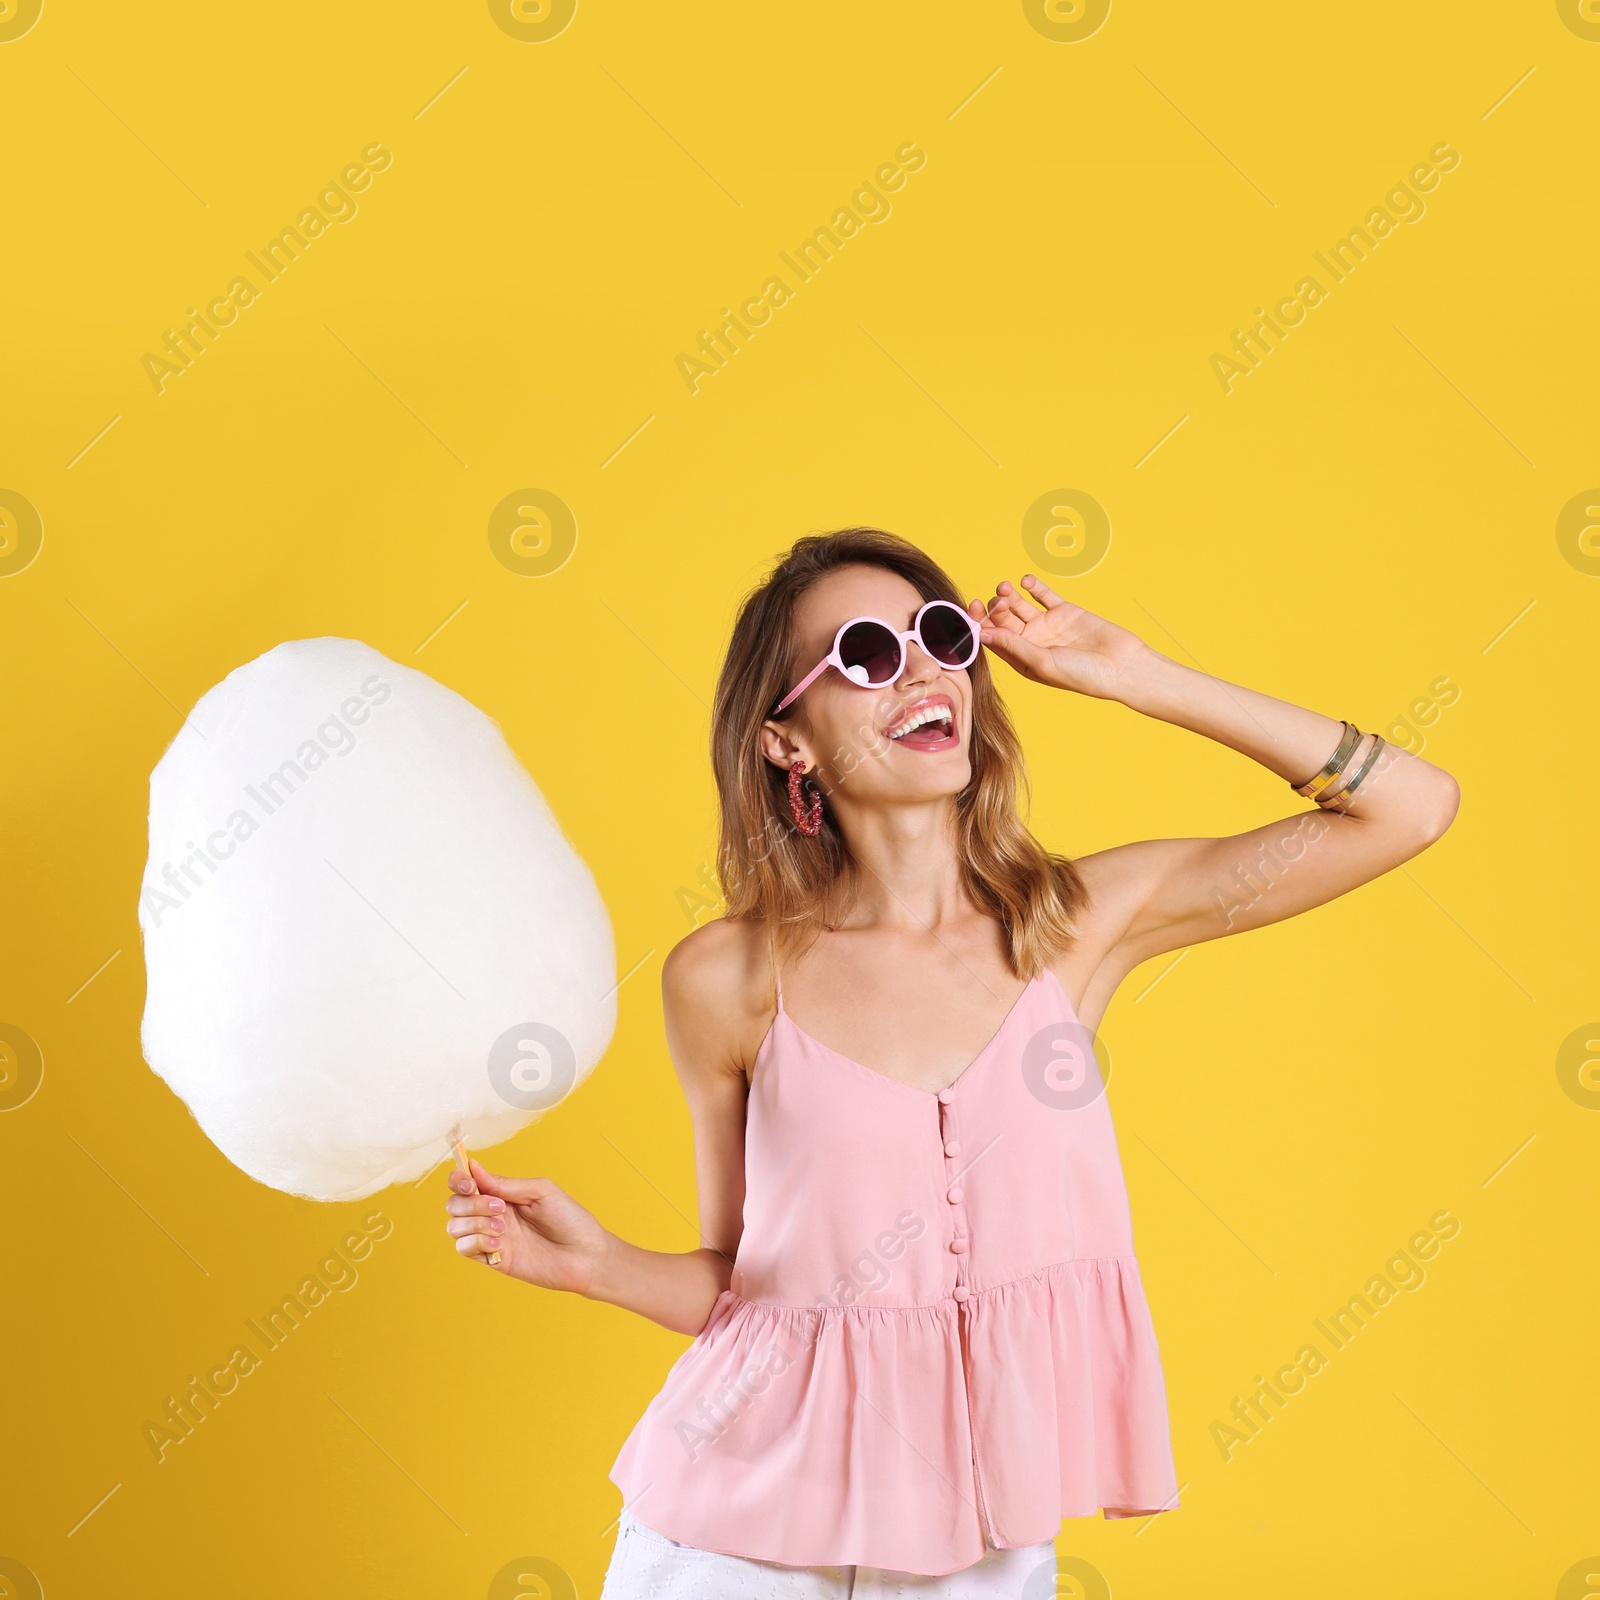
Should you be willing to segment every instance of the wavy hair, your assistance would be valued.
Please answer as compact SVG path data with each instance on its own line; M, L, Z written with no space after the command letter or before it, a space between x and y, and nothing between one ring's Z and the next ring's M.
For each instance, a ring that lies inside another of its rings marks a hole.
M908 540L872 527L854 527L799 539L740 605L716 687L710 751L721 811L717 868L730 916L762 924L773 961L803 952L823 930L829 905L855 889L849 850L826 804L820 834L806 838L794 825L788 802L787 775L763 756L758 733L798 672L793 620L800 600L824 575L851 565L879 566L907 580L925 600L943 599L965 609L960 593L942 568ZM1020 742L982 651L968 670L972 688L971 781L956 798L959 862L963 885L974 902L997 919L1004 930L1013 974L1029 979L1074 939L1088 892L1072 860L1046 850L1031 834L1018 811L1029 795Z

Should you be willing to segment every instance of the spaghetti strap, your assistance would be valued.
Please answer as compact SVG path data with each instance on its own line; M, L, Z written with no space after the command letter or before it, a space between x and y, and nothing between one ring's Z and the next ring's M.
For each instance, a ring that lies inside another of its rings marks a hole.
M769 930L766 946L766 952L769 972L774 986L774 1001L776 1013L780 1015L784 1014L783 994L780 970L780 956Z

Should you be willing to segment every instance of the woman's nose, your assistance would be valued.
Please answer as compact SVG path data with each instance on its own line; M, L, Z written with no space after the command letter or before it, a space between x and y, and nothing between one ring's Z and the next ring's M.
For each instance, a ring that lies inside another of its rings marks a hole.
M943 668L922 646L919 641L914 638L906 642L906 659L901 680L920 683L930 681L942 675Z

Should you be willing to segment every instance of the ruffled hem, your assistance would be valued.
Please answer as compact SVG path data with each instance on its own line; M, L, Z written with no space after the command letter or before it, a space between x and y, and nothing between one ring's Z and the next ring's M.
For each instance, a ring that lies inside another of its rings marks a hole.
M930 1306L799 1308L747 1301L727 1290L624 1445L610 1474L631 1514L669 1539L715 1552L795 1566L858 1564L928 1575L953 1573L980 1560L987 1544L1014 1549L1054 1539L1064 1516L1142 1516L1177 1505L1163 1372L1135 1257L1061 1261L1028 1277Z

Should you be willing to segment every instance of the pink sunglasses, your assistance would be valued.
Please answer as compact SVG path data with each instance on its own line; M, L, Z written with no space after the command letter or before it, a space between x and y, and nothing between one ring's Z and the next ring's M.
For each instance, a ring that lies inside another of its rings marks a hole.
M907 643L914 641L939 665L953 669L968 667L976 658L980 644L980 626L961 607L943 600L929 600L918 611L909 630L902 633L881 620L868 617L852 619L838 628L831 652L773 708L773 717L785 710L831 665L856 686L876 688L892 684L905 672Z

